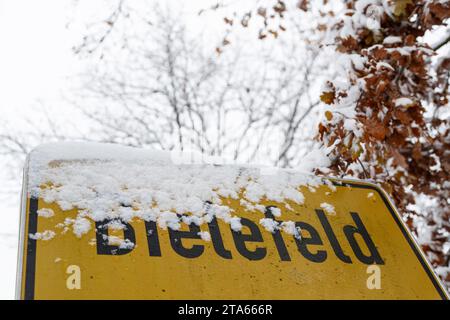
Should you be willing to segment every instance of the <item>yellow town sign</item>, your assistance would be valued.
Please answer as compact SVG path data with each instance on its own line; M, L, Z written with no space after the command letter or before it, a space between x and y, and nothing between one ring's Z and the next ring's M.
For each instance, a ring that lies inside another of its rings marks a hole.
M374 184L354 181L331 180L336 190L330 193L329 184L317 185L313 190L305 186L298 186L306 200L301 204L263 200L258 204L264 206L265 211L244 209L239 198L223 198L222 202L234 210L242 226L241 231L234 231L228 223L214 217L206 224L182 223L179 229L161 228L156 221L134 218L128 222L121 221L122 228L113 228L110 220L92 221L94 227L81 237L69 232L54 233L45 242L45 232L77 216L77 209L62 210L60 205L32 196L25 190L22 223L22 236L18 280L18 297L22 299L448 299L445 291L384 191ZM277 222L293 221L299 234L294 236L276 228L270 232L260 224L262 218ZM282 215L273 216L274 208L278 208ZM333 210L326 209L325 202L333 204ZM52 212L51 217L37 212ZM206 231L210 237L201 237Z

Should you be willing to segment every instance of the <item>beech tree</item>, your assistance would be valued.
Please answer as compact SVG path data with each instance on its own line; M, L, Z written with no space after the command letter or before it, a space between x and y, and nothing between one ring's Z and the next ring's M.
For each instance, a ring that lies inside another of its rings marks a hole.
M397 1L386 7L384 1L348 1L344 12L337 23L328 27L335 33L336 50L353 62L348 74L348 81L344 85L330 82L320 98L332 107L325 113L325 119L319 125L319 139L327 146L334 146L330 155L332 161L330 168L334 174L348 174L359 178L376 180L390 193L411 229L415 230L423 225L431 240L423 242L423 248L434 266L449 267L450 202L450 132L448 112L449 57L443 57L434 63L432 58L447 39L433 48L418 39L437 25L445 24L450 15L450 1ZM422 195L426 195L431 206L414 206ZM445 281L450 281L449 270L437 269ZM378 24L371 25L367 22L376 13ZM339 111L349 105L353 107L350 113Z
M241 16L243 20L255 15L264 18L258 35L261 39L285 30L282 23L283 19L294 10L317 16L316 33L321 35L320 47L335 50L333 60L341 67L337 77L328 79L320 96L323 103L328 105L318 126L317 140L321 142L329 160L327 170L316 168L315 173L337 176L347 176L377 181L391 195L409 227L413 230L432 264L445 283L450 285L450 141L449 80L450 55L447 44L450 38L448 23L450 15L450 1L443 0L361 1L302 1L297 2L275 1L271 6L259 7ZM439 29L447 30L431 44L424 41L422 37Z

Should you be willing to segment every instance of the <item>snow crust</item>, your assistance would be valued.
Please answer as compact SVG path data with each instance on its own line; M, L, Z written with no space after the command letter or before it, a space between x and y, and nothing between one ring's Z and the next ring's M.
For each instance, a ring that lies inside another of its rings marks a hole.
M320 206L326 213L330 215L334 215L336 214L334 206L328 203L324 202L320 204Z
M383 44L393 44L400 43L402 42L402 38L398 36L387 36L385 39L384 37Z
M57 203L63 211L77 209L78 214L75 219L67 218L59 227L65 232L70 230L79 237L86 233L92 228L92 221L110 220L116 224L109 227L120 228L121 222L129 222L135 218L156 222L160 228L180 229L182 223L199 225L209 222L215 217L229 224L232 230L240 231L242 227L239 215L223 202L224 198L239 199L241 206L248 210L266 211L265 207L257 203L264 199L281 202L287 200L302 204L305 199L298 186L306 185L311 188L324 183L321 178L286 169L266 170L262 167L237 165L219 165L209 162L205 159L204 163L193 163L175 153L139 149L109 144L89 143L64 143L44 144L34 150L29 154L28 171L28 189L30 196L42 198L46 203ZM299 232L292 221L279 222L264 218L259 223L266 229L272 232L279 230L298 237ZM43 218L53 216L49 209L41 209L40 214ZM275 208L270 211L275 218L281 216L281 210ZM208 233L202 233L201 237L207 242L210 238ZM33 236L37 238L52 238L51 234ZM129 243L122 243L127 247L133 245Z
M410 98L404 97L402 97L395 100L395 106L398 107L403 106L407 106L413 104L413 102Z

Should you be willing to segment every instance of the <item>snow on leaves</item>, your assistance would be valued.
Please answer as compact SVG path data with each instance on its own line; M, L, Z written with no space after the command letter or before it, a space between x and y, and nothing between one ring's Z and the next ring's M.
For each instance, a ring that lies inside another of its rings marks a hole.
M324 144L333 148L330 156L333 160L331 167L333 174L353 176L377 180L391 193L397 205L404 213L410 227L414 230L419 226L414 222L419 215L424 220L431 235L424 248L435 265L448 266L449 261L443 248L449 241L450 227L450 207L448 201L450 189L446 181L450 180L449 132L450 118L439 116L439 109L448 108L449 59L444 57L433 66L433 57L446 40L432 48L419 39L436 25L447 25L450 14L450 1L415 1L405 0L401 1L347 1L344 11L331 13L337 18L326 29L335 45L338 59L345 61L357 57L361 63L353 65L340 75L346 79L345 85L329 82L320 99L330 106L319 126L319 138ZM433 212L409 209L420 194L425 194L436 200ZM344 125L350 116L340 111L348 106L348 96L352 97L351 102L355 112L353 119L357 122L351 127ZM378 15L379 26L370 25L366 22L373 17L374 7ZM432 117L426 116L426 110L432 110ZM450 274L445 274L443 278L450 282ZM361 130L363 135L355 135L355 130ZM447 167L447 171L438 170L443 166Z

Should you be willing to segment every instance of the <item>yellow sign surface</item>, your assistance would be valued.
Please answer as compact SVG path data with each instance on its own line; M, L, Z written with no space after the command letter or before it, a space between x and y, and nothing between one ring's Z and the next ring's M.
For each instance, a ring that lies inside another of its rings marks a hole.
M49 204L40 199L27 198L21 265L18 284L20 299L447 299L445 291L383 190L370 183L334 181L337 190L332 193L326 184L313 190L300 186L306 201L301 205L289 201L288 206L273 201L261 201L268 211L245 211L237 199L224 199L224 203L232 207L241 219L242 228L240 232L232 231L230 225L215 219L199 226L182 224L181 230L162 229L154 222L135 219L120 230L110 230L105 222L99 222L86 234L79 238L70 232L55 234L52 240L36 240L29 236L50 229L67 218L76 217L76 210L63 212L56 204ZM279 221L294 221L301 232L301 239L280 231L268 232L260 223L260 219L269 217ZM133 241L134 247L120 247L105 240L114 232L117 237ZM51 217L43 217L36 212L43 208L51 208L55 214ZM271 215L270 207L278 207L282 213L277 219ZM208 231L211 239L201 239L199 231ZM323 203L333 204L334 210L325 210Z

